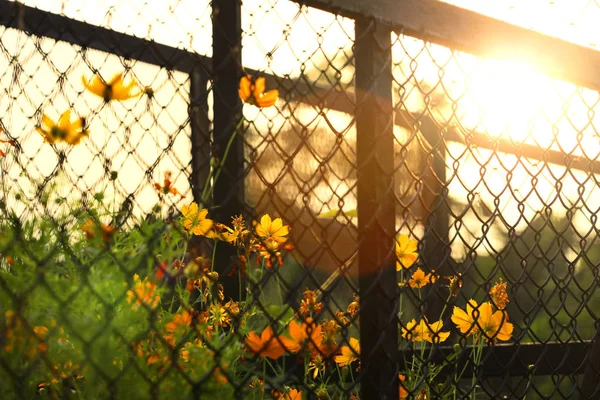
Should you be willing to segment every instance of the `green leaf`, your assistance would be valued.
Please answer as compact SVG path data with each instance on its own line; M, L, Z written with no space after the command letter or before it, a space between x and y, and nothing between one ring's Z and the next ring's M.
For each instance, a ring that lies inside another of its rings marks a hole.
M334 209L318 215L317 216L316 218L321 219L330 219L343 215L349 218L356 218L357 216L357 209L353 209L345 211L343 210L338 210Z
M287 305L274 305L272 304L265 307L266 310L270 316L281 321L288 321L292 319L294 315L294 310Z

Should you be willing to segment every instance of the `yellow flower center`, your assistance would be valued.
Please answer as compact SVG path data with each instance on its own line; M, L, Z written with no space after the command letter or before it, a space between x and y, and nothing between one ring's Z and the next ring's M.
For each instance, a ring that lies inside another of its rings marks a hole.
M68 132L64 129L61 128L57 126L53 126L50 130L50 133L52 137L59 139L65 139L67 136Z
M109 102L113 97L113 92L112 85L108 84L106 84L103 91L103 97L106 102Z

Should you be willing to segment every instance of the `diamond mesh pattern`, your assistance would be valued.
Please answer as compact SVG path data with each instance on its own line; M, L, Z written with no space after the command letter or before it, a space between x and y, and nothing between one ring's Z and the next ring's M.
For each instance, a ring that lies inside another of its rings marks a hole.
M171 398L178 387L191 398L255 398L259 376L267 396L286 385L301 389L307 398L324 398L320 388L293 356L286 356L282 369L286 382L255 369L231 374L232 347L241 352L249 330L232 314L230 326L190 351L197 331L185 331L181 337L163 336L164 314L191 299L194 322L231 312L217 301L219 287L210 275L199 275L196 294L184 295L175 286L191 266L205 267L195 256L218 254L216 269L226 284L239 273L238 286L225 291L253 300L244 305L281 333L301 306L305 289L313 289L324 307L318 321L335 320L342 325L335 355L362 334L360 367L351 367L351 378L323 372L342 399L362 395L370 384L396 396L398 373L408 374L407 356L426 362L449 363L427 390L430 398L447 398L450 387L462 398L575 398L585 386L584 368L595 365L598 305L600 174L599 92L543 75L522 63L486 59L394 32L373 50L373 60L358 60L360 29L381 29L379 24L361 16L353 19L284 0L252 0L229 3L241 8L241 47L230 51L239 75L266 76L268 89L278 89L280 96L273 108L242 104L244 123L240 125L241 174L224 173L232 197L243 184L243 197L235 213L256 221L266 213L290 225L291 250L284 253L285 266L253 273L234 269L239 254L210 243L186 242L182 257L169 243L185 236L175 228L182 206L198 200L208 171L221 163L215 104L222 105L224 69L211 60L221 42L211 42L215 27L236 35L234 27L212 25L219 12L209 1L30 1L23 4L0 0L0 10L22 10L0 20L0 119L1 134L14 141L0 161L2 210L11 210L3 224L22 228L22 235L0 234L2 269L0 276L0 343L8 353L17 331L41 353L19 369L0 356L0 377L9 394L29 399L46 386L28 386L37 369L59 372L64 397L86 385L85 371L93 371L89 395L120 398L136 391L141 398ZM450 317L454 306L463 308L471 298L483 303L500 277L508 284L508 317L515 327L509 342L487 347L470 373L457 377L470 358L470 339L457 331ZM392 286L382 271L391 272L392 248L366 253L364 228L392 241L402 234L418 241L418 267L439 277L437 283L416 291L409 287L415 268L400 271ZM56 120L67 108L84 118L91 134L77 146L46 143L36 131L44 114ZM123 102L108 102L85 91L80 78L99 74L108 79L119 71L138 82L145 94ZM390 329L402 336L410 319L440 319L444 330L454 330L446 344L425 353L417 342L388 335ZM69 334L69 344L84 350L69 360L40 350L38 315L30 311L31 302L49 303L49 337ZM386 177L386 159L375 151L365 160L358 145L365 110L378 107L373 147L393 148L393 166ZM118 229L114 245L95 247L73 237L89 216ZM597 2L589 1L572 14L575 33L559 35L593 48L597 46L587 18L600 12ZM161 271L161 307L138 291L146 271ZM374 195L379 203L361 207L361 175L372 178L378 191L388 178L393 184ZM376 311L375 300L395 311L386 315L352 314L348 307L359 293L364 310ZM50 239L26 223L42 215L56 236ZM28 266L33 272L27 286L15 289L14 270ZM207 353L212 361L191 369L179 368L177 357L205 359ZM124 283L123 290L111 291L101 285L105 270ZM448 295L449 276L459 276L462 285L456 297ZM168 173L177 196L156 192ZM103 350L128 354L119 364L100 357ZM390 364L398 369L374 382L372 371ZM366 256L381 264L379 274L365 275ZM37 26L27 26L30 7L45 16ZM61 279L88 269L75 285L62 285ZM369 338L365 320L382 330L376 341ZM139 311L135 318L115 306L119 302ZM142 237L145 244L128 253L121 250ZM406 398L424 398L418 383ZM52 16L62 15L69 25L54 26ZM145 334L133 337L126 327L137 325ZM143 227L157 220L167 220L159 229ZM395 215L381 215L387 204L393 204ZM506 20L526 26L518 17L501 14ZM27 254L9 266L10 254ZM370 220L356 210L374 210ZM238 105L230 105L232 127ZM420 374L425 381L434 373L428 369ZM383 27L386 31L403 32L399 27ZM372 76L361 75L370 65ZM392 85L381 88L388 77Z

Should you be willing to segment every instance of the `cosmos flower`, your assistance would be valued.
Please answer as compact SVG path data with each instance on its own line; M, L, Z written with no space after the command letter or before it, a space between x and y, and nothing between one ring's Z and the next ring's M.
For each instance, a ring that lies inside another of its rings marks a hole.
M105 81L100 75L95 74L89 82L83 75L82 77L82 81L87 90L96 95L104 99L105 103L113 100L124 101L139 96L142 92L139 88L139 86L135 80L131 79L129 83L125 84L123 77L123 73L116 73L110 81Z
M195 235L201 236L202 235L206 235L213 226L213 221L206 218L208 211L207 209L199 210L198 203L193 202L189 205L184 205L181 211L183 219L183 227L190 232Z
M281 357L285 352L285 351L280 342L275 335L271 327L267 326L259 336L254 332L250 332L245 339L245 343L251 352L262 357L267 357L275 360Z
M261 217L260 223L256 224L256 232L258 236L265 240L273 240L277 242L284 242L288 239L286 237L289 232L289 225L283 225L282 218L277 218L273 220L271 218L267 213Z
M336 356L334 360L341 367L349 365L353 362L359 359L360 355L360 344L358 340L354 338L350 338L349 342L349 346L341 346L341 354Z
M462 333L468 336L472 334L477 335L483 332L487 340L499 340L506 341L511 338L513 330L513 324L508 322L508 318L506 313L502 311L498 311L494 312L491 302L486 302L478 306L474 300L469 300L466 307L466 312L455 305L451 319Z
M239 95L242 101L246 102L246 103L255 105L261 108L268 107L274 105L279 95L278 90L272 90L265 92L266 84L265 78L261 77L254 79L249 74L240 78L239 89Z
M418 243L417 240L411 240L407 235L401 234L396 240L395 250L397 259L396 266L397 271L399 271L403 268L406 269L411 267L414 263L418 257L418 255L416 251Z
M89 135L89 131L85 129L85 118L79 118L72 122L71 121L71 111L67 109L59 118L58 122L53 121L52 119L43 113L41 126L36 127L37 132L43 136L45 141L52 144L53 143L62 141L71 145L76 145L80 143L81 139Z

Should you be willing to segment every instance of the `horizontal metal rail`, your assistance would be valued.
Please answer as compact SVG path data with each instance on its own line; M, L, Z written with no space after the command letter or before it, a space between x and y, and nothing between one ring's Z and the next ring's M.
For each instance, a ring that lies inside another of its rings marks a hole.
M437 0L292 0L298 3L317 8L351 18L362 16L372 18L387 25L398 33L401 33L485 58L501 59L526 61L534 67L551 76L596 90L600 90L600 52L593 49L575 44Z
M497 343L490 347L485 349L483 355L483 376L491 377L498 376L525 376L534 372L536 376L557 374L558 375L583 374L592 346L592 341L573 342L523 343ZM454 348L443 346L435 351L432 356L434 362L440 363L454 353ZM459 357L459 361L464 364L469 353L468 349L461 349L462 353ZM471 376L474 371L470 368L466 368L464 376ZM410 359L412 352L406 351L400 355Z
M114 54L127 59L133 59L173 70L189 73L199 65L209 68L211 59L195 53L161 44L155 42L90 24L7 0L0 0L0 25L21 30L30 34L62 41L85 48L90 48Z

